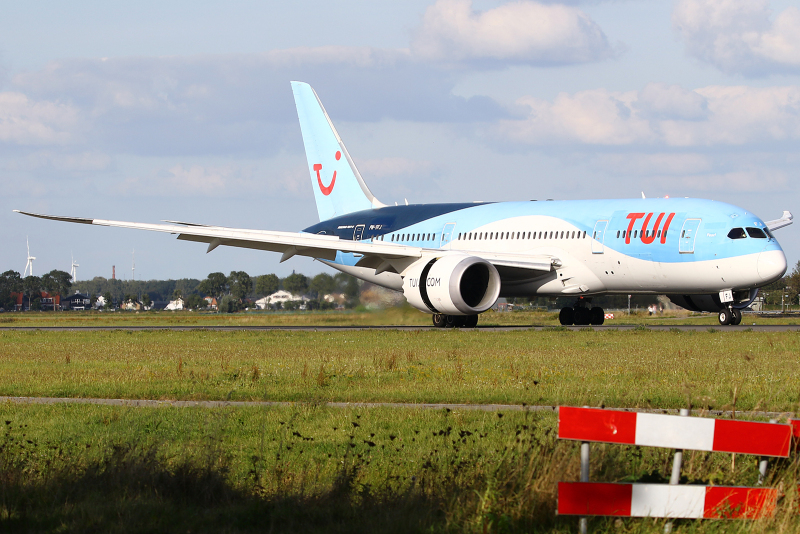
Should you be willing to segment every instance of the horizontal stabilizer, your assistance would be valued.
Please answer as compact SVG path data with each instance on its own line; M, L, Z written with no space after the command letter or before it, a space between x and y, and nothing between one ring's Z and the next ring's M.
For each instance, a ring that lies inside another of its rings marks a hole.
M768 221L765 223L770 231L772 231L791 225L793 222L793 215L788 211L784 211L781 218L774 220Z

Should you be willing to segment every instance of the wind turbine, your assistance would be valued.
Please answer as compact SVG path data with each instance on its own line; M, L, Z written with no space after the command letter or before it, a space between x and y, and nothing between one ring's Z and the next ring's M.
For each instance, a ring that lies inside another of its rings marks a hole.
M26 235L26 242L28 253L27 257L27 261L23 277L29 276L33 276L32 268L33 262L36 258L31 256L30 253L29 241Z
M75 257L71 255L72 259L71 272L72 283L76 283L77 281L77 267L79 267L79 264L75 263L74 258Z

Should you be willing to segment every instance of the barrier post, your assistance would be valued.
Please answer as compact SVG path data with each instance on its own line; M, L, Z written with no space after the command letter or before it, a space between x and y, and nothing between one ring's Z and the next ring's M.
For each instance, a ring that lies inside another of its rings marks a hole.
M762 485L766 477L768 465L768 460L766 456L762 456L759 463L759 475L757 485ZM777 419L770 419L769 423L777 423Z
M582 442L580 451L581 465L580 482L589 482L590 460L590 442ZM587 517L581 517L579 520L579 530L580 534L587 534L588 530L588 521Z
M680 481L680 476L682 467L683 449L676 449L674 456L671 476L669 484L672 485L678 485ZM670 521L665 524L664 529L665 534L669 534L672 530L673 523ZM690 416L690 409L680 409L680 416Z

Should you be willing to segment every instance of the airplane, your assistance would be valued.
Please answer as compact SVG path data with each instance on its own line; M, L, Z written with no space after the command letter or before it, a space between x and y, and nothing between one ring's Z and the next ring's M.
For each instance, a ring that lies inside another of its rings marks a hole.
M176 221L153 224L16 212L43 219L177 234L179 240L207 243L209 253L219 246L240 247L281 253L281 263L296 255L312 257L333 268L379 286L402 292L411 306L431 315L435 327L476 327L479 315L489 309L499 297L574 297L574 305L560 309L559 320L562 325L599 325L604 323L604 309L591 305L593 297L610 294L665 294L678 306L694 311L717 312L720 325L740 324L743 310L754 301L760 288L781 278L788 267L785 255L772 232L791 224L794 216L786 210L779 219L766 222L744 209L727 203L691 198L643 198L639 199L487 202L387 205L379 201L368 188L313 87L293 80L292 87L320 222L298 232L239 229Z

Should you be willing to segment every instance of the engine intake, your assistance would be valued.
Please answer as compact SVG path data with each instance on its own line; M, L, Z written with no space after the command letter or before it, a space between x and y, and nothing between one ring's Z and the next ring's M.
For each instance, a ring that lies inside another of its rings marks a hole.
M404 275L403 284L403 293L410 304L416 308L428 313L438 313L452 315L473 315L485 311L491 307L498 298L501 286L500 277L495 267L490 263L482 258L460 254L454 254L432 259L425 259L411 266Z

